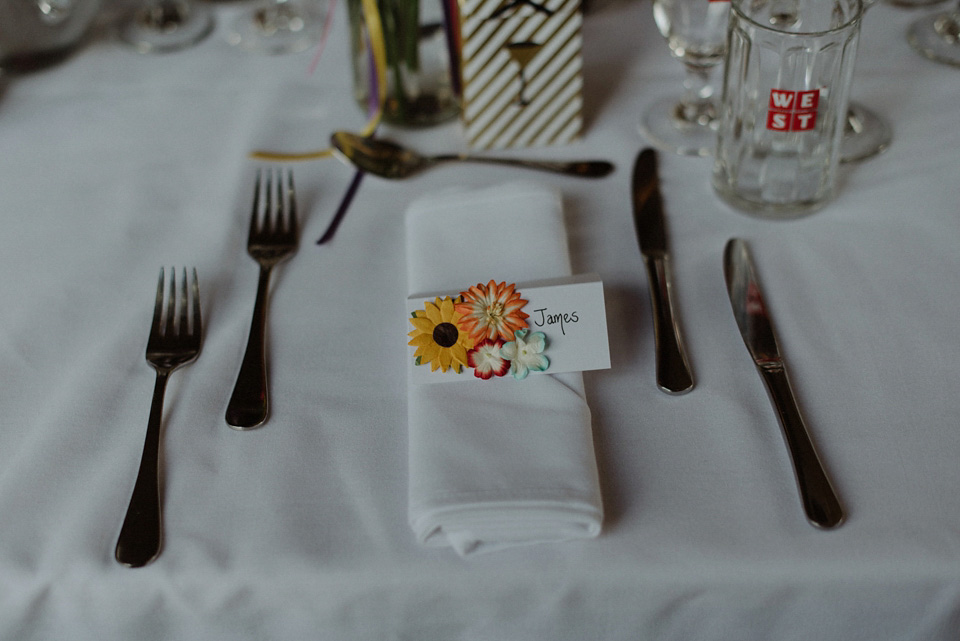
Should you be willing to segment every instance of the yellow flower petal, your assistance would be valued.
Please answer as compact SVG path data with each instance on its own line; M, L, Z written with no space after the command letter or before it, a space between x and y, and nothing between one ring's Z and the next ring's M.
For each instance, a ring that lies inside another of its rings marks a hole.
M468 365L467 355L467 351L462 345L458 344L450 348L450 352L452 357L455 362L460 363L464 365Z
M407 345L419 347L424 347L435 343L431 334L423 333L419 333L411 339Z
M452 362L452 357L451 353L449 349L441 349L439 357L439 361L441 369L445 372L450 366Z
M437 323L427 318L411 318L410 321L413 327L422 332L432 334L433 330Z
M436 361L440 353L441 347L431 340L431 343L421 348L422 352L422 360L425 362L431 362Z
M435 304L428 301L425 305L425 310L427 318L435 324L439 324L442 320L442 319L439 307Z
M446 297L441 301L439 303L441 318L443 322L450 322L453 320L454 312L454 303L450 297Z

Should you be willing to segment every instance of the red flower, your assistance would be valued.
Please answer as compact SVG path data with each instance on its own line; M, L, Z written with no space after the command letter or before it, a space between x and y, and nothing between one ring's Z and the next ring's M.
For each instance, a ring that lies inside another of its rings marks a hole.
M467 354L468 365L474 369L474 375L479 378L487 380L495 376L503 376L510 370L510 362L502 357L501 352L504 341L500 339L493 340L485 339L475 345Z

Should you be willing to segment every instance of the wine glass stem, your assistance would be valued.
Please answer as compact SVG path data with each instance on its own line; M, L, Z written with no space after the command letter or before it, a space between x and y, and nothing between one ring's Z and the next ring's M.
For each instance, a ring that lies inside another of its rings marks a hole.
M684 63L686 71L684 82L684 91L680 101L676 108L675 117L683 123L702 126L710 124L716 117L716 107L712 99L714 91L710 81L712 66L707 66Z

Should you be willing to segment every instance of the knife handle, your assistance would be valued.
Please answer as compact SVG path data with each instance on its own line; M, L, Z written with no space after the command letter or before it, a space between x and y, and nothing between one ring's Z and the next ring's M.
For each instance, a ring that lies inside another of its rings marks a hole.
M644 261L648 276L654 324L657 384L663 391L673 394L685 393L691 389L694 385L690 368L679 333L679 328L674 315L671 293L671 280L669 258L665 255L658 256L645 256Z
M844 514L837 496L827 476L802 418L785 369L782 365L757 367L775 408L792 461L801 499L806 516L812 525L826 529L839 526L843 522Z

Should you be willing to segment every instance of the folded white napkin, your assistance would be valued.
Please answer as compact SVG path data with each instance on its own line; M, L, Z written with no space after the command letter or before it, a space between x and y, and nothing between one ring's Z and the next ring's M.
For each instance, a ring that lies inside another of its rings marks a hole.
M428 545L450 545L461 555L524 544L598 536L603 515L590 421L580 373L555 375L533 375L518 381L511 377L426 384L410 383L408 408L409 430L409 521L419 541ZM408 285L411 296L445 292L455 295L473 285L494 280L517 284L571 274L561 201L556 191L533 184L513 183L484 189L453 190L411 203L407 217Z

